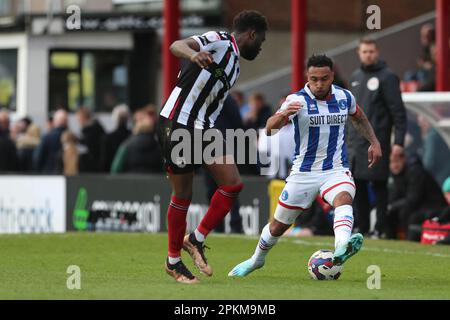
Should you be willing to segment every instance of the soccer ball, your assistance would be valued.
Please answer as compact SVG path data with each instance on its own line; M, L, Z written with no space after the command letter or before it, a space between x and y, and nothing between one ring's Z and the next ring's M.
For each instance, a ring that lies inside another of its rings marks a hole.
M312 278L316 280L336 280L340 277L342 270L343 266L335 266L332 261L333 253L332 251L323 249L317 251L313 253L308 262L308 270Z

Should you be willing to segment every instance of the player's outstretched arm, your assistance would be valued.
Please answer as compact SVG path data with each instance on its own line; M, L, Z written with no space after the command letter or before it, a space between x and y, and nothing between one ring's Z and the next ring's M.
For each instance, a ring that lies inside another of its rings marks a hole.
M278 130L280 129L288 123L289 119L289 117L295 114L299 111L301 107L301 103L297 101L293 101L287 105L287 108L283 110L280 110L268 119L266 125L265 132L266 130L266 135L268 136L272 135L272 130Z
M364 137L369 141L370 145L368 151L368 156L369 168L371 168L379 161L382 156L381 146L367 117L362 109L358 108L356 113L350 116L351 121L353 125L360 135Z
M186 39L178 40L172 43L170 47L170 51L177 57L187 59L197 64L200 68L205 68L214 61L211 53L207 51L200 51L200 46L195 40L191 38Z

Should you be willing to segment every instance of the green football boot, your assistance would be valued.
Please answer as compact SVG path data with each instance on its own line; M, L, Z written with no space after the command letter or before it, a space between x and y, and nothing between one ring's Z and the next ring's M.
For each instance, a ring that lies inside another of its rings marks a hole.
M346 262L349 258L356 254L361 248L364 240L363 235L359 233L355 233L357 234L352 235L347 243L348 244L343 245L339 247L334 251L333 258L333 264L336 265L341 265Z

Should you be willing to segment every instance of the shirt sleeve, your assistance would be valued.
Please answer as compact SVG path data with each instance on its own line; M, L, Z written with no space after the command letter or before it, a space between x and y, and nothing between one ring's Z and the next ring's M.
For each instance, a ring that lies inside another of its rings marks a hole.
M286 99L285 101L280 107L277 111L276 113L280 113L288 108L288 106L291 102L296 101L303 102L299 100L297 95L289 95ZM288 120L290 121L299 113L297 112L298 113L289 116Z
M200 51L205 51L210 50L214 43L218 42L218 41L222 40L219 33L215 31L209 31L201 35L195 35L191 37L193 39L198 43L200 47Z
M349 115L353 116L357 114L359 108L356 102L356 100L353 94L349 91L347 91L349 95L350 99L350 105L348 110Z

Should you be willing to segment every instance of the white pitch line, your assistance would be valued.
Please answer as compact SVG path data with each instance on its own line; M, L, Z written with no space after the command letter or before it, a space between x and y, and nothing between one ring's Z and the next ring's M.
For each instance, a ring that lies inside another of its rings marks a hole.
M366 251L379 252L391 253L400 254L421 255L422 255L445 258L450 258L450 254L437 253L425 252L417 252L405 250L399 250L384 248L364 247L360 250ZM294 243L309 246L330 246L330 243L324 242L312 242L300 240L297 240L299 239L291 241Z
M364 247L360 250L366 251L390 253L397 254L422 255L443 258L450 258L450 254L439 253L423 252L417 252L405 250L399 250L383 248L371 247ZM302 245L309 246L316 246L331 247L333 246L332 242L306 241L298 239L292 240L292 238L286 237L282 237L279 241L285 242L289 242ZM248 235L236 234L214 234L215 237L227 237L238 238L248 240L258 240L259 236Z

